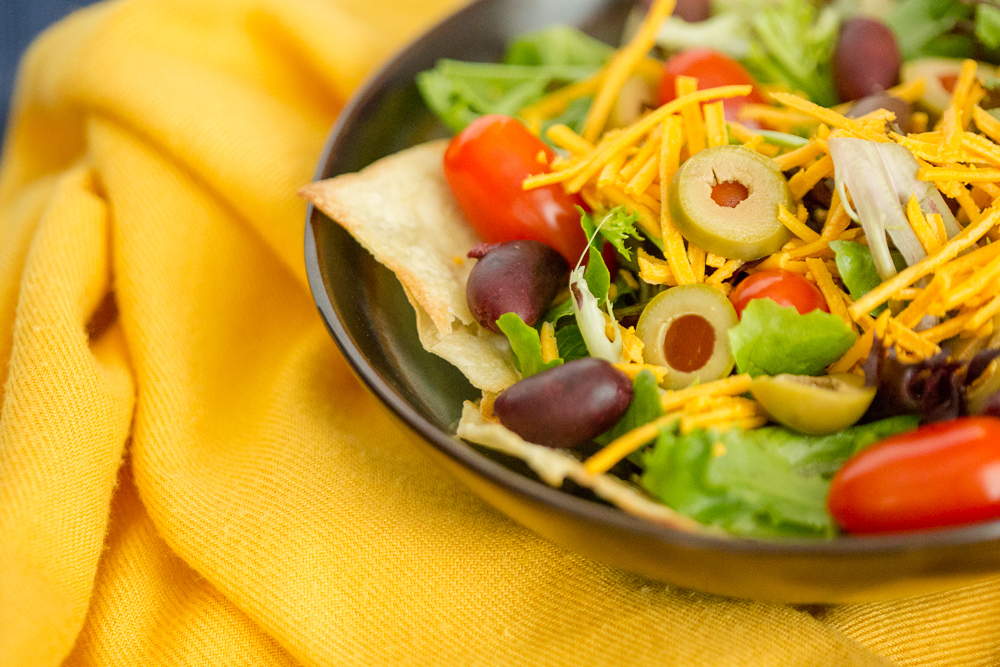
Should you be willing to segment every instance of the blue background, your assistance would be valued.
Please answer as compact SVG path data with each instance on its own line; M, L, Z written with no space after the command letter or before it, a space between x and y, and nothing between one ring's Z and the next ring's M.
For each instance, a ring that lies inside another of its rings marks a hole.
M77 8L90 4L93 0L0 0L0 128L6 127L6 121L18 60L34 36L46 27Z

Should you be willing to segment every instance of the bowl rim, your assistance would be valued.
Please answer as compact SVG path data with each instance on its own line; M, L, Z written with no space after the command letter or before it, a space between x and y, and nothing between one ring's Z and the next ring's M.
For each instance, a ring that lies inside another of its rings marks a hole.
M444 454L470 471L517 494L588 522L691 549L780 556L847 556L895 553L1000 541L1000 519L955 527L877 535L839 535L832 538L755 538L685 531L630 514L621 509L575 496L525 476L490 459L459 438L438 428L397 393L366 359L341 319L340 309L331 301L324 282L315 239L315 223L332 222L310 203L306 208L304 249L308 282L318 309L333 339L356 376L403 424ZM416 51L418 45L478 12L480 7L503 0L475 0L435 23L387 60L363 82L343 107L326 140L314 176L314 181L332 177L330 170L360 112L392 78L392 73Z

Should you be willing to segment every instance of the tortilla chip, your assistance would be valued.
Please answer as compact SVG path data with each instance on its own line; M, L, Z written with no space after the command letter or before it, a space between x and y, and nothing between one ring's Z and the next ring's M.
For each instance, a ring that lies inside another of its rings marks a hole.
M418 336L424 348L457 366L474 386L485 391L499 392L518 380L504 336L486 330L477 323L467 305L465 286L474 261L466 259L467 252L481 241L464 217L445 180L442 166L447 140L441 140L417 146L385 158L357 173L344 175L305 186L298 193L344 228L382 264L395 274L417 313Z
M659 502L652 499L629 483L609 474L594 474L587 471L582 463L566 451L542 446L528 442L502 425L486 421L477 405L467 401L464 405L457 433L461 438L521 459L546 483L558 489L567 478L592 491L597 496L629 513L673 528L690 532L701 532L724 535L721 531L705 526Z

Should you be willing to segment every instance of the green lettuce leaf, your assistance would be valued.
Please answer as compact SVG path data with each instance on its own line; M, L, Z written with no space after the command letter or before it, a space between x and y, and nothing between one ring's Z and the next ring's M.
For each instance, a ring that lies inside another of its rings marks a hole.
M562 327L556 331L556 340L559 351L560 357L566 362L590 356L589 352L578 325L572 324ZM572 309L570 308L569 314L572 315Z
M552 306L543 317L542 321L555 324L564 317L571 316L575 313L574 312L571 298L568 298Z
M563 359L556 359L547 363L543 361L542 356L540 337L539 332L524 322L520 316L515 313L507 313L497 318L497 323L502 332L507 336L514 354L516 364L525 378L563 363Z
M1000 45L1000 9L996 5L984 3L976 4L975 17L975 26L974 31L975 35L980 42L989 49L997 49Z
M745 62L746 67L763 82L783 83L793 90L803 92L813 101L823 106L831 106L839 101L833 82L831 61L838 33L840 18L833 6L826 6L820 9L813 3L796 0L782 0L773 5L766 5L752 15L751 22L756 39L751 42L750 52Z
M802 375L818 375L829 365L841 357L855 342L857 335L840 317L816 310L802 316L794 307L784 307L769 299L757 299L750 302L741 315L740 323L728 332L739 372L754 376L787 373Z
M720 527L735 534L760 536L795 535L830 536L836 530L824 504L829 484L819 475L801 475L776 452L749 432L734 430L724 432L696 431L684 436L664 430L644 458L645 470L640 480L647 491L674 509L703 523Z
M809 436L778 427L768 427L754 431L767 440L778 453L802 474L818 474L828 477L832 476L850 457L878 441L899 433L916 429L921 421L919 415L903 415L853 427L833 434L818 436Z
M975 4L956 0L902 0L895 3L885 19L895 34L904 61L927 56L935 56L959 58L975 58L976 45L973 33L969 35L968 26L973 26L975 33L980 30L975 14Z
M615 51L612 47L569 26L558 25L548 28L523 34L510 44L504 59L505 64L531 66L551 65L601 67Z
M520 110L537 101L556 88L589 77L599 70L612 52L610 47L573 28L557 26L524 36L511 45L503 63L475 63L443 59L432 69L418 74L416 84L427 105L448 127L457 132L482 115L491 114L516 115ZM587 112L577 103L566 111L560 121L572 126Z
M656 419L664 414L661 404L658 386L655 376L647 370L642 370L633 381L634 391L633 398L624 416L608 431L594 439L601 445L608 444L615 439L627 433Z
M631 237L638 241L642 240L636 229L638 218L636 214L627 212L624 207L619 206L607 211L598 211L592 215L581 208L581 225L588 239L593 239L592 246L600 250L605 240L613 245L619 253L627 260L631 260L631 252L625 245L626 240Z
M854 242L837 240L830 243L830 247L834 250L838 271L853 300L857 300L876 287L882 282L870 250L867 246ZM884 309L884 305L872 314L876 316Z
M959 2L935 0L902 0L895 4L894 8L887 17L888 24L895 33L904 61L926 55L925 47L936 39L953 29L960 20L966 19L971 12Z
M640 481L650 493L678 511L706 524L717 526L738 534L761 537L772 536L830 536L837 530L826 508L829 478L851 456L862 448L884 438L917 427L917 417L904 417L854 427L830 436L805 436L777 426L753 430L697 431L682 436L675 429L662 431L653 448L646 451L643 461L646 467Z
M688 23L677 17L670 17L657 35L659 45L672 52L709 45L742 62L760 83L778 84L804 93L817 104L829 106L839 102L833 83L831 60L844 3L822 3L799 0L715 0L712 4L713 16L702 22Z
M417 77L417 86L429 108L456 133L482 115L493 114L515 115L523 108L542 98L552 86L564 85L592 75L597 68L562 66L528 66L465 62L445 59L438 62L434 69L420 73Z
M856 242L836 240L831 242L830 247L835 251L835 260L839 273L853 300L857 300L882 283L870 250L867 246ZM898 272L907 267L905 260L897 251L891 251L891 256ZM872 316L878 316L887 307L883 304L871 312Z

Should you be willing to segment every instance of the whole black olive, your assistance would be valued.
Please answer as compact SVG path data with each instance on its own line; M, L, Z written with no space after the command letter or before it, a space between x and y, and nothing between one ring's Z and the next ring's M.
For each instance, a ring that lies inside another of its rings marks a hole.
M559 253L545 244L531 240L518 240L492 245L478 246L468 255L479 260L470 273L466 288L467 303L473 315L482 326L499 333L496 321L501 315L510 312L518 314L527 324L532 325L546 312L560 289L568 285L569 265Z
M884 109L895 113L895 123L904 135L910 131L910 117L912 113L912 106L904 100L884 93L878 93L861 99L848 111L847 116L851 118L858 118L879 109Z
M633 386L630 378L607 361L591 357L572 361L521 380L499 395L494 403L494 411L502 424L528 441L551 447L568 448L584 443L611 428L626 412L633 397Z
M902 59L898 43L892 30L876 19L865 17L855 17L847 20L841 25L832 60L835 87L842 101L851 101L884 91L897 83Z

